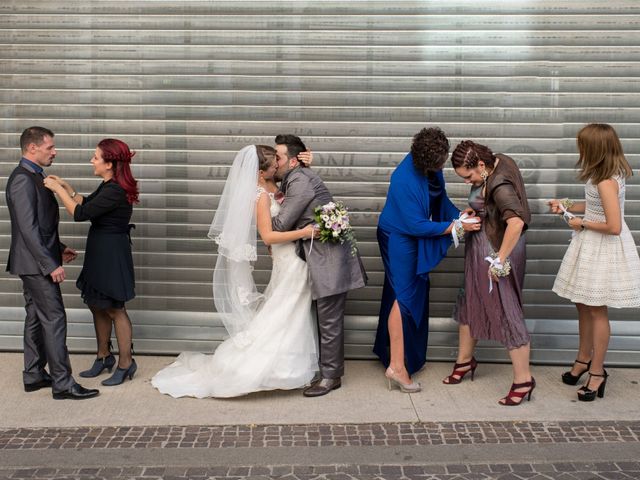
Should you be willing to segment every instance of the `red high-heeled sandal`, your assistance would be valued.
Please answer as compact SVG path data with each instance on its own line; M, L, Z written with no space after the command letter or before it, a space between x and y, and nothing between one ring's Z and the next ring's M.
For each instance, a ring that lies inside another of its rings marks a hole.
M462 363L455 363L454 365L452 374L447 377L443 381L443 383L448 385L459 384L463 379L468 372L471 372L471 381L475 380L474 379L474 373L477 367L478 363L474 357L472 357L471 361ZM459 370L466 367L471 367L465 370Z
M535 379L532 377L530 382L526 382L518 384L512 384L511 388L507 396L503 397L502 399L504 402L499 401L499 404L505 406L516 406L522 404L526 395L527 397L527 401L530 401L532 393L536 385ZM521 388L526 388L529 387L529 391L519 392L514 391ZM519 399L518 401L512 400L515 398Z

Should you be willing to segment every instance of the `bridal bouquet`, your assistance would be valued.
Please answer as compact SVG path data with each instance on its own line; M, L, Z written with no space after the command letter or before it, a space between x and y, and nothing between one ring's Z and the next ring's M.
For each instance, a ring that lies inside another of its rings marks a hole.
M329 241L335 243L340 243L349 242L351 246L351 253L354 257L357 253L356 240L350 223L348 210L341 201L336 202L330 202L324 205L314 208L315 221L319 229L319 239L322 243Z

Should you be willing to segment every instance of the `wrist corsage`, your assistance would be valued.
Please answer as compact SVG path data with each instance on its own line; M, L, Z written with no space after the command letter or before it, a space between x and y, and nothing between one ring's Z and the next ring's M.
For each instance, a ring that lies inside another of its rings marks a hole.
M493 252L488 256L484 259L489 262L489 277L490 283L489 288L489 292L492 292L493 286L492 280L494 276L497 277L507 277L511 271L511 267L510 260L507 258L503 263L497 254L498 253Z
M565 199L561 199L559 202L562 207L564 207L564 210L567 210L572 207L575 203L575 202L567 198L563 198Z
M460 240L464 239L465 233L463 223L476 223L476 220L470 216L468 212L461 212L458 218L453 220L453 227L451 233L453 240L453 242L456 249L459 246Z
M574 202L566 198L559 201L559 206L562 212L563 219L569 226L571 220L577 216L572 213L568 211L569 208L574 205Z
M497 277L505 277L509 275L511 271L511 266L509 258L503 263L501 263L499 257L495 256L497 262L496 262L490 266L490 270L492 274L493 274Z
M457 246L458 245L460 240L464 239L465 232L461 221L459 219L454 221L454 233L455 235L454 242Z

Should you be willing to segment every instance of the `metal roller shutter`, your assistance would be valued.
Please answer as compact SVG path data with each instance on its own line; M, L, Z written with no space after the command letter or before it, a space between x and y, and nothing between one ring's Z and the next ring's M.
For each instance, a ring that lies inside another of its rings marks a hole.
M225 333L213 312L210 281L216 252L206 233L234 153L247 143L271 143L275 134L289 131L300 135L316 151L316 168L335 195L350 205L371 285L350 295L347 310L347 354L352 358L370 357L383 275L374 230L392 171L408 149L411 136L425 125L440 125L455 143L469 137L514 157L522 166L535 219L528 237L528 263L525 299L528 326L533 334L533 359L537 362L572 361L578 341L575 308L549 291L571 234L559 220L545 213L544 199L562 196L581 197L582 187L574 182L575 134L582 124L593 121L610 122L617 128L632 166L639 164L640 74L640 5L635 0L533 1L287 1L160 1L3 0L0 13L0 258L5 263L10 241L10 224L4 198L5 180L19 158L18 137L23 128L37 123L55 130L59 155L50 171L70 179L82 193L97 187L88 162L97 141L107 136L122 138L138 151L134 172L141 184L141 203L135 210L134 248L138 297L129 304L138 352L173 353L184 349L212 351ZM430 359L449 359L455 354L456 334L450 314L462 277L462 248L452 252L432 276ZM0 349L21 349L23 310L20 280L0 273ZM613 333L609 364L640 365L640 319L638 310L611 311ZM79 257L63 287L69 314L69 346L73 351L94 349L93 326L73 283L82 263ZM626 220L640 242L640 189L634 177L627 191ZM68 244L83 251L87 225L74 223L63 213L61 231ZM450 196L463 206L468 189L447 169ZM503 360L507 356L501 346L484 343L479 352L483 359ZM262 249L255 275L262 285L268 281L271 261Z

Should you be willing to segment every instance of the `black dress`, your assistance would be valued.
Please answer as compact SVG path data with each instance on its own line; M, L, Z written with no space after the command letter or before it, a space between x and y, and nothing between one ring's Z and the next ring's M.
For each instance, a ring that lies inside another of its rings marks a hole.
M77 205L74 212L74 221L92 221L88 235L85 252L83 268L75 285L81 290L82 298L87 305L99 308L123 308L126 301L133 299L135 282L129 230L134 226L129 224L133 208L128 202L125 190L112 179L101 184L98 189L88 196L81 205Z

